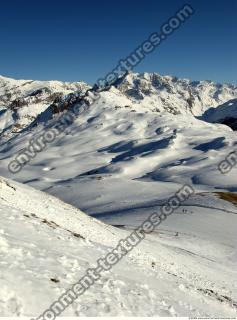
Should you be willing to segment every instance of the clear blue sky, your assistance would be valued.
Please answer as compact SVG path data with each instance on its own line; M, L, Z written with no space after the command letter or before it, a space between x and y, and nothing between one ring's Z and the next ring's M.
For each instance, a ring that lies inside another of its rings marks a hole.
M14 78L37 79L55 79L67 81L75 81L82 80L92 83L115 67L119 59L124 58L153 32L158 31L161 25L181 7L186 3L178 0L154 0L138 1L126 0L114 1L110 0L90 1L71 0L63 1L46 0L36 1L1 1L0 14L0 74ZM194 80L209 79L220 82L237 83L237 0L232 0L193 0L189 2L196 12L187 22L164 42L134 70L138 72L156 72L190 78Z

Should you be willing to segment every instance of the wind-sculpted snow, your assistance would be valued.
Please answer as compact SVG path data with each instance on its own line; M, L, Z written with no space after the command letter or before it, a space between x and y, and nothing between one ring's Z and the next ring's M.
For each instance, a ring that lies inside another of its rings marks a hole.
M47 130L54 127L62 113L56 113L50 118L14 135L9 139L3 136L0 150L1 166L0 173L4 176L13 178L54 194L70 203L84 209L89 213L95 214L111 204L119 209L121 202L129 200L135 202L142 198L158 198L161 184L165 184L165 189L169 189L169 185L180 184L192 184L201 191L227 190L232 191L237 191L235 178L236 168L234 167L230 174L222 175L217 168L219 163L236 147L236 134L227 125L207 123L196 118L190 113L173 115L165 111L154 113L149 104L145 105L133 102L116 88L112 87L109 91L101 92L100 99L83 111L68 128L33 159L23 167L22 171L14 175L8 171L8 163L27 147L31 140Z

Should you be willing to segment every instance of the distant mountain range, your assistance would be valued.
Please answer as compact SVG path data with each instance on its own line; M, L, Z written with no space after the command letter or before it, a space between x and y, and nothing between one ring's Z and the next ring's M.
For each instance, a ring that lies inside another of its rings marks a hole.
M214 108L228 101L237 97L237 87L230 84L219 84L209 81L192 81L169 76L162 76L156 73L146 73L140 74L130 73L116 84L108 89L109 93L114 95L114 99L117 100L118 108L134 109L134 112L156 113L167 112L173 114L190 114L196 116L201 116L210 108ZM53 103L58 103L68 95L72 96L75 94L80 97L91 87L83 82L38 81L26 80L16 80L4 77L0 77L0 132L6 131L11 133L19 132L31 123ZM126 99L126 106L121 102Z

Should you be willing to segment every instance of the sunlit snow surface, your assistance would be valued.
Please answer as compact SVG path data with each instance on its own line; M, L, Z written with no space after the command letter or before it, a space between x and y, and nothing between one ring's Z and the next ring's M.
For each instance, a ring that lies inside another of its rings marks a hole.
M235 91L230 87L220 88L208 83L192 85L198 87L200 98L191 112L183 102L181 91L185 92L185 82L174 85L174 80L167 78L171 89L164 88L159 98L154 92L154 81L144 74L138 92L144 94L147 85L150 91L141 101L136 98L137 91L132 91L132 97L127 94L134 76L129 76L123 88L113 88L101 94L100 100L83 112L69 128L17 174L13 175L7 169L9 163L21 149L27 146L29 141L57 122L58 115L44 124L16 133L7 130L0 139L0 175L27 184L56 196L55 198L22 185L16 185L11 181L1 180L0 189L1 228L0 235L1 268L0 315L34 315L43 311L67 288L76 281L101 256L153 212L159 211L162 204L185 184L191 184L197 193L178 209L128 257L120 263L66 311L65 315L81 315L94 316L98 315L197 316L235 316L237 295L236 281L236 229L237 209L233 204L219 199L213 192L220 191L237 192L236 175L236 166L225 176L219 172L218 165L231 151L235 150L237 142L236 133L225 125L208 123L196 118L193 114L200 116L215 102L215 106L235 97ZM0 125L2 129L11 126L14 121L9 110L0 113ZM120 226L115 228L92 219L56 198L63 200L108 224ZM180 114L169 112L161 102L160 97L171 101L169 107L176 106ZM44 218L59 225L55 228L43 222ZM86 240L75 238L71 232L79 232ZM60 281L54 284L50 278L56 278ZM29 113L26 107L22 118ZM221 98L213 98L219 91ZM160 110L156 110L158 103Z
M65 315L76 316L120 315L173 316L235 316L237 294L236 281L236 236L237 208L213 196L206 195L199 206L200 199L195 198L184 215L180 209L170 219L170 223L165 223L155 232L151 234L133 251L110 271L105 273L99 281L65 311ZM85 215L79 210L68 205L55 198L14 182L0 178L0 209L1 213L0 244L0 276L1 280L0 297L0 315L32 316L40 314L69 287L85 274L86 269L95 265L97 259L102 256L122 238L129 234L129 230L122 230L102 224ZM73 233L80 234L84 239L73 236ZM229 208L227 213L223 207ZM55 284L51 279L59 281Z

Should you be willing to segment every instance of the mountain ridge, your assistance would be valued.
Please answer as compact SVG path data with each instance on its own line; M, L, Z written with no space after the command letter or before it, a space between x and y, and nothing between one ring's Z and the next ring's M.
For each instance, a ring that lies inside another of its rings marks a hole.
M123 100L127 99L128 104L126 107L132 106L134 110L140 109L144 112L156 112L154 113L167 112L173 114L191 114L195 116L200 116L206 112L209 108L217 106L237 97L237 87L229 84L220 84L209 81L193 81L170 76L162 76L156 73L128 73L113 85L105 89L115 95L120 96ZM84 82L72 82L21 80L16 80L4 77L0 77L0 105L2 112L6 110L4 124L0 125L0 130L5 131L10 123L10 133L19 132L31 123L51 105L55 105L54 109L70 100L76 102L78 97L83 96L89 89L93 91L94 87L92 88ZM118 108L123 107L118 105Z

